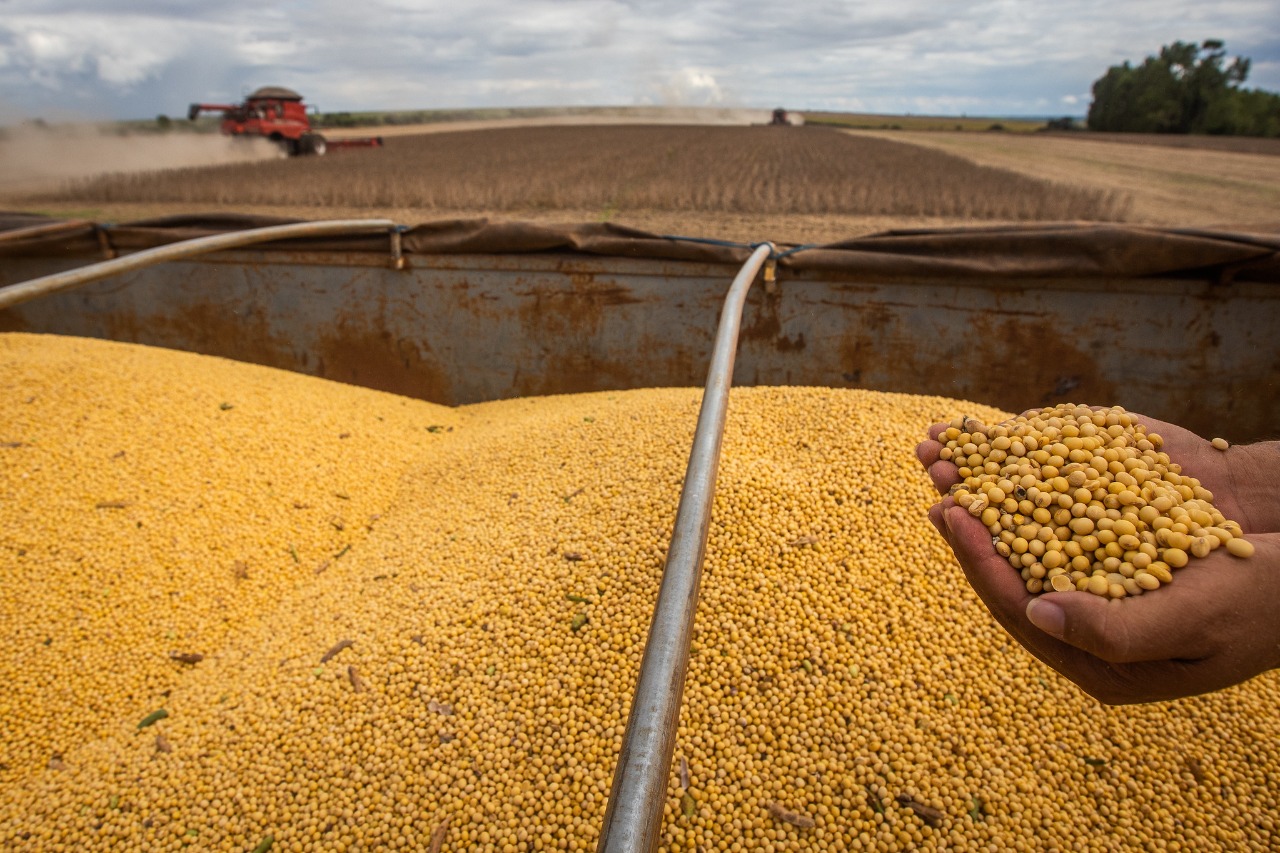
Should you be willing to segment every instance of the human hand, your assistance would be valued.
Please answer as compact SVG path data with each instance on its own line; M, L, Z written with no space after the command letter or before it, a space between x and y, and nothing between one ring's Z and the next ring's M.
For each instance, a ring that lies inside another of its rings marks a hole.
M1145 596L1117 599L1072 592L1031 595L1016 570L993 549L988 528L948 497L930 509L929 519L950 544L968 579L997 620L1033 654L1106 704L1126 704L1178 698L1226 688L1280 665L1280 621L1274 612L1278 602L1269 591L1280 574L1280 489L1280 442L1216 450L1209 442L1178 426L1135 414L1150 432L1160 433L1169 457L1214 494L1214 504L1225 516L1238 521L1257 551L1248 559L1234 558L1222 547L1176 571L1173 582ZM917 446L917 455L941 494L960 481L955 466L939 458L942 444L937 440L946 425L930 427L930 439Z

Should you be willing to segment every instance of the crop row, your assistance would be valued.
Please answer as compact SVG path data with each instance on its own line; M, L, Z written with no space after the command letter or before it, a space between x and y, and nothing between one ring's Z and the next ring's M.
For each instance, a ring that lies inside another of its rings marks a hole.
M1118 193L1050 183L918 146L812 127L626 126L517 127L391 138L384 149L336 153L332 156L106 176L70 183L48 200L238 205L347 206L486 211L575 210L623 211L635 209L733 213L939 216L989 220L1123 220L1129 199Z

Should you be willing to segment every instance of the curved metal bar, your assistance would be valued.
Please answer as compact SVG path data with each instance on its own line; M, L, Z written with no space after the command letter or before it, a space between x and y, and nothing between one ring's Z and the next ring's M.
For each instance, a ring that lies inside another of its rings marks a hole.
M250 229L187 240L142 251L122 257L0 288L0 310L4 309L50 294L74 288L104 278L156 264L219 250L233 248L280 239L385 231L396 228L394 221L380 220L338 220L298 223Z
M748 291L774 247L769 244L760 245L739 271L725 298L667 559L619 757L597 850L601 853L632 853L657 849L689 655L691 636L708 533L724 426L744 302Z
M0 232L0 244L35 238L53 236L61 233L74 231L86 227L97 228L96 224L88 220L68 220L31 226Z

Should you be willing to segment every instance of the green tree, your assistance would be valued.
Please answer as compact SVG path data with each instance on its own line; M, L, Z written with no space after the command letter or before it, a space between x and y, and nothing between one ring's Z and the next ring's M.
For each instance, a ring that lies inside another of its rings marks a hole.
M1200 44L1178 42L1162 47L1158 56L1149 56L1136 68L1127 62L1111 68L1093 84L1093 99L1086 124L1090 130L1159 133L1195 133L1274 136L1280 133L1280 95L1241 87L1249 72L1250 60L1240 56L1225 64L1226 52L1220 40L1207 40Z

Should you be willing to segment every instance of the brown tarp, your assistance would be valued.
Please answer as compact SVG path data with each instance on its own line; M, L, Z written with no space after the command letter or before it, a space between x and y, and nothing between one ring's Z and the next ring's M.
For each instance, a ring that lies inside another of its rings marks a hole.
M1188 277L1280 282L1280 235L1090 223L1055 223L1035 225L893 231L815 246L777 245L778 264L789 269L882 277L1081 278ZM750 255L752 244L655 234L612 223L548 225L528 222L457 219L430 222L400 229L404 254L519 254L552 252L738 265ZM0 213L0 255L102 256L108 251L128 252L231 231L302 221L275 217L239 215L174 216L115 225L56 220L22 213ZM389 253L390 237L379 235L287 240L255 246L256 250Z

